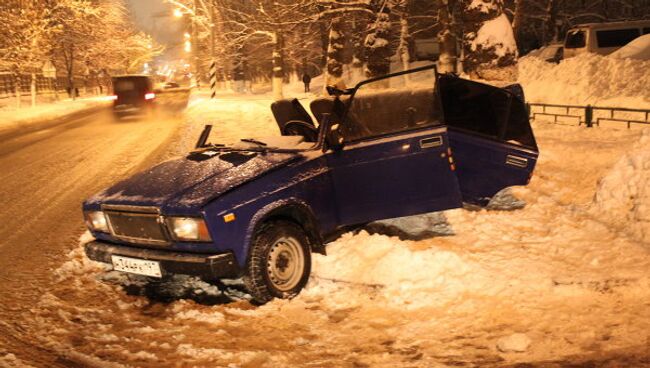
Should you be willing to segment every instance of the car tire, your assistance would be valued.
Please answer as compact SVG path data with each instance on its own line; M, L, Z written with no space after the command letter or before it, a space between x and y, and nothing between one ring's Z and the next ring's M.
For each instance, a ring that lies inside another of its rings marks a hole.
M297 224L287 221L274 221L265 223L256 231L251 245L250 254L243 279L245 287L256 303L263 304L275 298L289 299L298 295L308 281L311 269L311 256L309 242L304 230Z

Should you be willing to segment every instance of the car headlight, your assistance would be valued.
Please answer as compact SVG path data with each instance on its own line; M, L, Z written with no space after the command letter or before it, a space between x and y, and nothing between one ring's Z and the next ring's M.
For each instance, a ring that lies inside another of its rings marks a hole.
M175 239L181 241L212 241L208 231L207 226L204 220L200 218L188 217L168 217L167 220L168 225Z
M105 216L103 211L89 211L84 213L85 217L86 224L90 230L101 232L109 232L108 224Z

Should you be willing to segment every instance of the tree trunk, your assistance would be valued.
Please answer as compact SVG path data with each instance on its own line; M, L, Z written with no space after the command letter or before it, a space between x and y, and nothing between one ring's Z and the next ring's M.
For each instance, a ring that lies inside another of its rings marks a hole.
M367 63L365 73L367 78L372 78L390 73L390 59L391 54L389 38L391 25L390 20L390 10L382 3L380 9L377 9L376 19L370 22L370 31L365 41L365 47L367 59Z
M273 95L275 100L279 100L283 99L283 82L284 72L283 68L282 47L282 36L280 32L273 33L273 42L274 46L273 55L273 68L272 79Z
M364 39L363 35L365 26L368 18L363 15L355 14L353 21L352 28L351 26L350 42L352 49L352 64L351 62L353 78L357 78L361 79L363 76L363 68L366 60L365 56Z
M330 29L327 56L327 70L326 85L340 85L343 73L344 53L345 38L344 21L341 17L337 17L332 20Z
M20 74L17 74L16 77L16 82L14 86L15 87L16 103L16 107L19 108L21 107L21 78Z
M456 67L458 58L457 51L457 40L455 35L455 31L452 26L452 13L453 5L444 0L442 5L439 9L438 14L439 23L441 26L441 31L439 35L441 40L440 45L440 54L438 64L438 70L442 73L457 73L457 68Z
M409 47L410 35L408 17L407 8L407 4L404 4L404 8L401 15L400 20L400 36L399 45L397 51L401 61L403 70L408 70L410 67L410 56ZM408 83L408 75L405 75L406 79Z
M32 108L35 108L36 106L36 87L37 77L35 73L32 73L31 76L31 86L30 90L31 94L31 104Z
M547 11L548 20L546 24L546 31L545 33L547 38L544 40L546 44L557 41L557 27L556 25L558 13L558 0L548 0L547 7L546 11Z
M513 22L512 26L514 35L518 45L518 48L521 49L522 47L522 39L521 39L524 16L524 4L525 0L515 0L515 5Z

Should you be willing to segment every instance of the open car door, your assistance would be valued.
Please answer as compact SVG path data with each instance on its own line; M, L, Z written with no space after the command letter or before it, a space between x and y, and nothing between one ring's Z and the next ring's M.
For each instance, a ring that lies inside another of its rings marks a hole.
M345 142L342 149L328 152L326 156L335 188L340 222L345 225L356 224L377 220L456 208L462 205L461 196L456 177L448 157L449 141L446 128L441 122L440 112L435 103L435 69L431 66L371 79L358 84L354 89L354 94L344 101L347 105L347 110L341 121L341 132Z
M456 163L458 180L464 202L482 206L487 205L492 197L504 188L520 185L526 185L529 181L536 163L539 153L529 120L522 90L518 85L500 88L459 78L451 75L440 75L437 85L451 146Z

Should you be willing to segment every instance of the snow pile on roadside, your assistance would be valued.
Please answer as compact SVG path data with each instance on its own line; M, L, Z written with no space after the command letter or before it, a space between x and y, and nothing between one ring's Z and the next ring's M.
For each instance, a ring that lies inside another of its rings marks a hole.
M545 103L614 106L634 108L650 108L650 72L650 61L644 61L628 59L620 59L585 53L575 57L563 60L558 64L548 63L536 57L524 57L519 60L519 81L522 85L526 93L527 100L531 102Z
M591 210L594 215L605 219L613 225L630 233L636 238L646 243L650 243L650 130L645 130L640 140L628 154L624 155L606 176L600 181Z
M650 60L650 34L646 34L646 35L639 37L608 56L612 58L625 59L627 58L641 60Z
M403 241L396 238L362 231L357 234L348 233L328 246L328 256L314 256L314 273L318 279L341 281L348 283L380 288L381 295L392 304L407 305L414 308L460 302L469 294L478 295L495 295L502 291L501 285L507 284L506 280L495 282L500 276L485 269L479 264L465 258L462 253L441 249L434 246L421 250L414 250L409 247L418 243L411 241Z
M104 97L93 97L74 100L65 100L53 103L42 104L38 105L34 108L28 105L18 109L12 106L7 106L0 108L0 134L4 133L11 130L22 128L28 125L42 123L59 118L84 110L104 105L108 107L109 101Z

